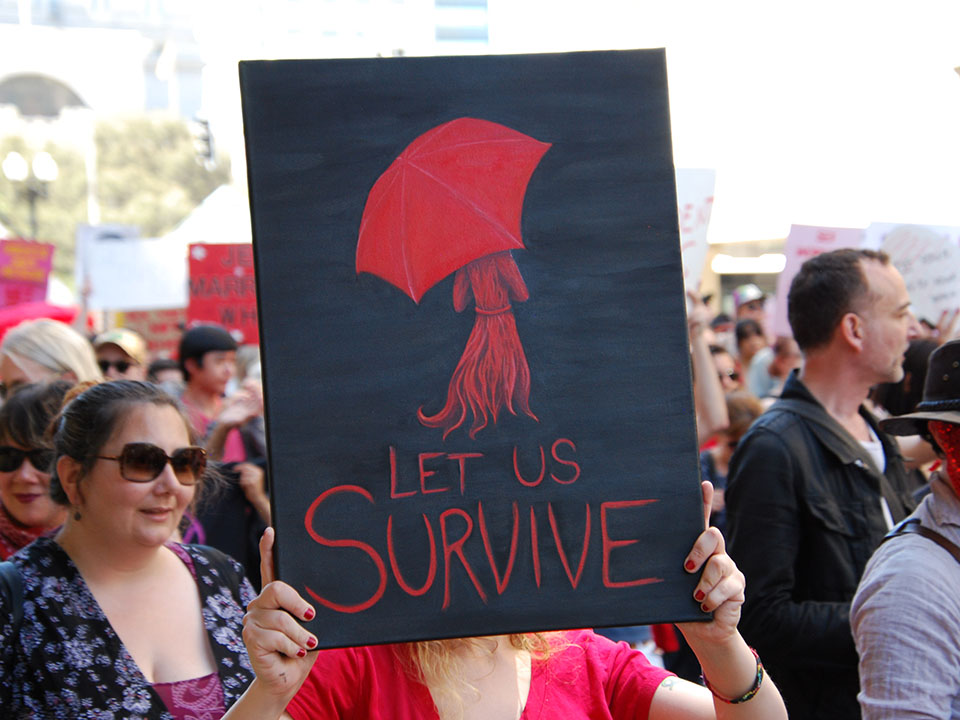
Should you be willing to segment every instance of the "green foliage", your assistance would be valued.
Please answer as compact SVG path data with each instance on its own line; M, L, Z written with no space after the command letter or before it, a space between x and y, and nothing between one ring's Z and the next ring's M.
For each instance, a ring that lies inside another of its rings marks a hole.
M98 124L96 134L99 192L102 222L137 225L143 237L158 237L171 230L191 212L210 192L229 180L229 163L221 162L210 172L198 162L191 133L186 124L178 119L136 116Z
M216 166L208 170L197 158L192 135L185 121L165 115L141 115L99 121L95 135L97 154L97 193L102 223L119 223L138 226L142 237L159 237L174 229L209 193L230 179L229 160L219 157ZM74 246L77 225L87 222L87 178L83 153L77 149L49 143L42 147L28 147L23 137L0 138L0 162L10 150L16 150L29 160L35 152L46 150L55 158L59 169L58 178L47 186L47 197L38 198L36 204L38 240L55 243L54 273L69 284L73 285ZM24 192L0 173L0 222L14 236L30 237L29 205Z

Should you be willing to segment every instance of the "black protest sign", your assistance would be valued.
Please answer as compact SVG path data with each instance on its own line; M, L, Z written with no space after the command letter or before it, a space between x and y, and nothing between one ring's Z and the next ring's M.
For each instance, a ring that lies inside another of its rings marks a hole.
M701 615L692 597L696 578L683 571L683 561L702 525L664 56L661 50L519 56L248 62L241 67L279 575L319 609L313 626L325 647L429 638L694 619Z

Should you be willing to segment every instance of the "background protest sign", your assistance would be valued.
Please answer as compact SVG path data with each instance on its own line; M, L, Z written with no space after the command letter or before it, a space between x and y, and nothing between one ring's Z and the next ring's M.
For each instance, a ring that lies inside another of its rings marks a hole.
M312 626L325 647L431 638L701 618L683 561L703 525L663 51L635 51L451 58L246 62L241 67L279 574L319 609Z
M190 244L189 249L189 304L187 310L187 324L214 323L226 327L240 344L257 344L259 339L256 305L256 295L252 244Z
M685 287L690 291L697 292L707 256L708 246L707 232L714 199L715 171L707 169L678 169L676 174L677 179L678 212L684 280Z
M4 307L18 304L43 301L46 297L48 280L52 265L54 245L21 239L0 239L0 306Z
M880 223L873 223L865 230L865 243L870 247L881 249L890 256L891 261L903 276L911 301L911 309L916 317L936 325L944 311L952 312L960 307L960 229L956 228Z
M180 341L186 322L186 312L184 308L127 311L118 313L117 324L139 333L146 340L148 352L153 356L175 357L178 351Z
M187 306L187 266L186 247L184 243L163 238L135 239L96 236L87 239L83 247L85 277L89 287L88 308L96 310L128 310L182 308Z
M773 324L773 333L778 336L793 337L787 316L788 296L790 284L804 262L813 257L822 253L843 248L856 248L862 245L865 232L861 229L823 227L815 226L792 225L785 246L784 253L786 257L785 265L777 280L776 303Z

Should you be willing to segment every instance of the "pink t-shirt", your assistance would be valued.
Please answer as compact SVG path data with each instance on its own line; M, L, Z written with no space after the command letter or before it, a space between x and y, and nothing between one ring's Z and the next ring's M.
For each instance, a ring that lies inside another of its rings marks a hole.
M641 652L632 649L625 643L615 643L588 630L563 632L563 641L568 644L544 662L533 662L530 691L520 720L640 720L647 718L654 693L664 679L673 674L649 664ZM369 720L436 720L437 713L426 685L412 679L399 662L393 644L322 651L304 685L288 706L286 711L297 720L343 720L355 718Z

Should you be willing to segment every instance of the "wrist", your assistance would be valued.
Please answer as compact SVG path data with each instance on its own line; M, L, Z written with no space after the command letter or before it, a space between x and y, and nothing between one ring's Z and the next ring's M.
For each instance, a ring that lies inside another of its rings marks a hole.
M247 718L260 720L264 718L278 718L284 713L287 705L296 693L286 693L279 695L273 692L258 678L255 678L225 716L223 720L243 720Z
M756 651L752 648L750 648L756 662L756 672L753 685L748 690L741 694L736 696L729 696L719 693L709 681L705 675L701 673L701 679L703 683L711 692L715 698L719 699L722 703L735 705L747 702L753 698L759 691L765 675L764 668Z
M711 691L721 699L739 698L750 690L756 682L758 658L737 631L723 639L710 641L685 635L700 664L703 676L708 680Z

